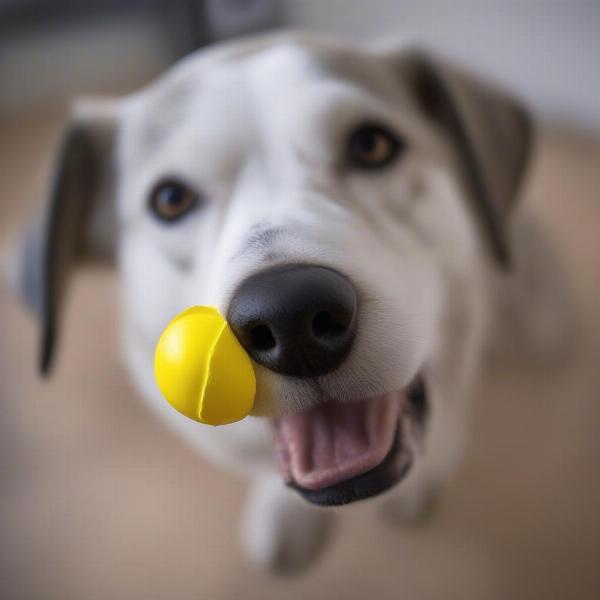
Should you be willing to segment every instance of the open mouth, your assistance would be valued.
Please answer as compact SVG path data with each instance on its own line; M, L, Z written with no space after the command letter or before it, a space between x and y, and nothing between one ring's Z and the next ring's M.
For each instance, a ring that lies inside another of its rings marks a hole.
M387 393L358 402L323 402L305 412L280 417L274 420L275 449L281 473L286 483L311 503L323 506L343 505L382 493L401 481L411 467L418 444L422 438L427 412L427 396L423 378L419 376L407 390Z

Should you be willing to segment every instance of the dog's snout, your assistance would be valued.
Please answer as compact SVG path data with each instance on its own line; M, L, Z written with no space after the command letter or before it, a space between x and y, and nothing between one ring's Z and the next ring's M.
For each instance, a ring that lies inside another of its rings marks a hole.
M356 292L351 282L341 274L329 268L309 265L291 265L262 272L251 276L242 283L233 296L228 313L228 320L238 338L253 360L275 372L296 377L305 377L322 375L338 367L348 354L355 336L357 316L357 301Z

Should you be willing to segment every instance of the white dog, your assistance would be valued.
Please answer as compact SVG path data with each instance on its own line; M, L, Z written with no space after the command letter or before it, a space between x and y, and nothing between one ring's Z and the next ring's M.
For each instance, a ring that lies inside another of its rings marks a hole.
M415 519L457 462L467 420L469 390L486 337L487 324L514 278L515 262L508 226L530 153L531 129L527 115L516 101L426 53L412 50L367 50L304 35L284 34L233 42L190 55L142 91L121 99L78 102L65 137L43 233L25 243L19 287L38 312L43 323L42 370L49 368L68 268L76 257L116 254L123 287L123 340L129 368L145 399L183 436L212 458L252 478L242 537L251 558L266 568L288 571L307 565L325 540L332 512L313 505L341 505L383 493L381 504L388 514ZM214 428L193 422L174 411L158 393L153 372L153 349L163 329L181 310L197 304L218 306L255 362L258 389L252 417L233 425Z

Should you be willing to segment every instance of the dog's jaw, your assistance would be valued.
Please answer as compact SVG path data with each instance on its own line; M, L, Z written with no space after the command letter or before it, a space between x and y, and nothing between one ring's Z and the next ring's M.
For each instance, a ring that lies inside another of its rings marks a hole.
M291 488L296 490L309 502L323 506L342 505L382 493L403 479L413 463L416 443L422 438L427 410L427 400L422 379L418 377L414 384L406 390L384 394L358 402L342 403L327 399L307 412L276 418L273 426L276 452L282 477Z

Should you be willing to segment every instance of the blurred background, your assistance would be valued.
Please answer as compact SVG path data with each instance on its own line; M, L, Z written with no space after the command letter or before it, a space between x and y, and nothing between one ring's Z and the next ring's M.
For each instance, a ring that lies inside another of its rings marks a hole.
M53 156L69 102L76 94L116 94L129 92L151 80L181 56L207 44L247 33L284 27L317 30L360 41L406 39L433 48L509 88L528 102L541 122L539 147L527 187L527 201L538 206L571 281L582 333L569 364L533 365L515 356L501 365L490 366L479 384L473 430L465 460L432 519L417 529L399 530L380 521L364 504L340 511L337 536L315 568L295 579L270 578L255 571L240 553L236 534L245 483L215 468L187 448L144 408L129 384L118 349L118 290L112 270L84 269L75 281L57 368L50 382L40 382L35 371L37 332L32 318L2 284L0 293L0 599L229 598L404 598L411 599L600 598L600 238L600 3L596 1L400 0L203 0L0 0L0 244L3 248L44 196Z

